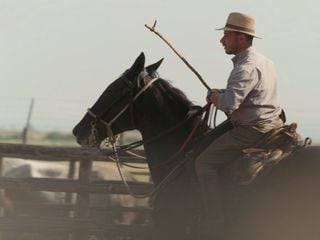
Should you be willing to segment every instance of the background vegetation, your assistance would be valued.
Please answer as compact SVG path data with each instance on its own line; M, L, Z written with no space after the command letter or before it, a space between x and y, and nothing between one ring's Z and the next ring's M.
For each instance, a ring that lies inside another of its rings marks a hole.
M79 146L77 143L75 138L71 132L63 131L43 131L37 130L30 128L27 133L26 140L27 138L27 144L38 145L64 146L71 146L69 147ZM0 129L0 143L23 143L23 131L18 129ZM140 140L141 138L140 134L136 131L129 131L131 132L126 132L122 134L119 140L119 145L126 144Z

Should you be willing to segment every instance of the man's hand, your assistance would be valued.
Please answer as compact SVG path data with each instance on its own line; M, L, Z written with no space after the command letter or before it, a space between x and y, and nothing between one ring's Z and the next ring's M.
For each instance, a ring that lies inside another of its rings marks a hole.
M216 106L218 105L219 97L219 95L224 91L220 89L212 89L208 91L206 100L208 101L206 102L210 102Z

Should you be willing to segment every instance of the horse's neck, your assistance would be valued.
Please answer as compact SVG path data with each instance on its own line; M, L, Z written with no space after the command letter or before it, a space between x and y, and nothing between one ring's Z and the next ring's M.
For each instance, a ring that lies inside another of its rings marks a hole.
M162 124L166 121L162 120L158 122L153 122L153 124L147 124L147 127L141 130L142 137L145 143L144 147L150 169L153 178L155 182L160 180L168 174L177 161L182 159L172 159L172 157L180 148L187 137L192 128L193 123L187 123L174 129L177 125L182 123L183 119L179 120L174 123L169 127ZM164 133L169 130L169 133ZM173 129L171 132L170 129ZM153 126L157 126L156 128Z

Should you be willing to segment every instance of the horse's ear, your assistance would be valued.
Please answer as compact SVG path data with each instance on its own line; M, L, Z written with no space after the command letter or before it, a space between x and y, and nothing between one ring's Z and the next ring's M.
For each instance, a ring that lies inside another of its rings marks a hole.
M137 76L143 71L145 63L145 56L143 52L141 52L141 54L137 57L135 61L128 71L128 73L129 77L133 78Z
M157 71L157 70L161 64L163 60L163 58L161 59L157 62L146 67L147 72L150 74L152 74Z

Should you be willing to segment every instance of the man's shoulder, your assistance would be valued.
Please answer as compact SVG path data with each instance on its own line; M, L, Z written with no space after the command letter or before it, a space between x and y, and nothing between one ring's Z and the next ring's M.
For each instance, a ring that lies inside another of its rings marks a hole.
M243 68L250 72L264 68L264 66L269 65L267 66L274 65L272 60L263 54L257 51L255 51L248 55L248 57L238 66L240 67L239 69Z
M248 60L243 61L240 63L234 66L233 72L235 73L250 74L256 67L257 63L254 61L248 59Z
M248 56L248 61L255 63L264 62L272 62L272 60L264 54L256 50L255 50L251 52L250 53Z
M253 65L248 63L244 63L234 66L234 67L231 73L230 78L234 80L245 79L249 77L254 69L255 69Z

